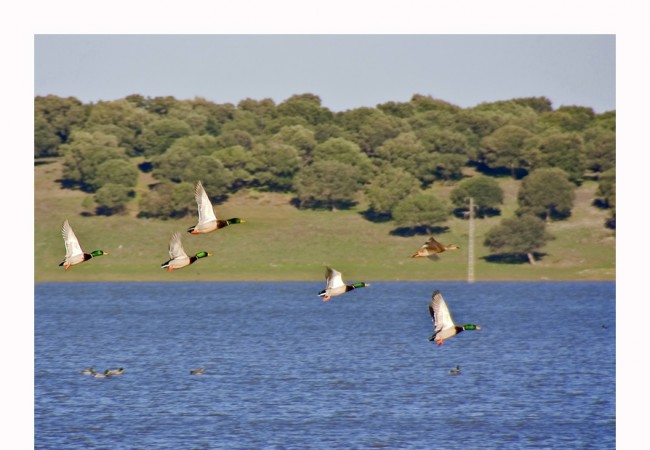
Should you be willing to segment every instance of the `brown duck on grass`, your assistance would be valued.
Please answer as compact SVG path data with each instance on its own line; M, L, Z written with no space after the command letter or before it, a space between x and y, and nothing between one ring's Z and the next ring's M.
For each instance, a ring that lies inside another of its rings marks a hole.
M424 243L421 247L416 253L411 256L411 258L421 258L426 257L435 260L439 260L438 254L444 252L448 250L456 250L461 248L455 244L445 245L441 244L432 237L430 237L428 241Z

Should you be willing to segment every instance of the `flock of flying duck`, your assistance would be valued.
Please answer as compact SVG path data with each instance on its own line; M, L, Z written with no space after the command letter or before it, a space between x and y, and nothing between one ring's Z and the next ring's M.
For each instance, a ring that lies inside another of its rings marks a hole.
M436 342L438 346L442 345L443 341L452 337L463 331L470 330L480 330L479 326L474 324L456 325L452 318L448 307L439 290L434 290L428 309L433 323L434 332L428 340ZM198 222L186 231L192 234L202 234L209 233L233 224L246 223L241 218L217 219L211 202L200 180L195 187L195 197L198 207ZM66 250L65 258L59 265L69 270L72 266L109 253L102 250L95 250L89 253L83 251L76 236L67 219L63 223L62 233ZM161 268L165 268L169 271L180 269L188 266L205 257L212 256L211 252L201 251L192 256L188 256L182 245L180 232L174 232L171 237L169 243L169 260L161 264ZM367 287L369 283L361 282L347 284L343 281L341 272L327 266L326 271L326 287L318 293L326 303L333 297L338 296L358 288ZM456 244L443 245L431 237L410 257L415 258L428 258L434 260L439 259L439 254L449 250L461 249ZM81 372L98 377L106 377L122 374L125 369L113 370L107 370L103 373L98 373L92 367ZM205 373L203 368L190 371L193 375ZM453 374L460 374L460 367L449 371Z

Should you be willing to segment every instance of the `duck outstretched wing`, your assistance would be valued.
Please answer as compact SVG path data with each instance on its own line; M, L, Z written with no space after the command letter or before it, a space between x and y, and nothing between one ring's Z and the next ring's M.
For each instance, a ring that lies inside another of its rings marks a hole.
M344 283L342 279L342 274L338 271L332 268L328 267L326 269L326 289L331 289L339 287L344 286Z
M66 219L63 225L62 230L62 235L65 243L66 253L66 258L69 259L75 256L79 255L83 255L83 251L80 246L79 242L67 219Z
M169 255L171 260L182 257L187 257L181 242L181 236L179 232L175 232L171 237L169 243Z
M441 331L455 326L449 310L443 297L439 290L434 290L431 301L429 305L429 311L434 327L434 336Z
M217 220L214 212L213 207L205 190L200 180L196 185L195 192L195 197L198 207L198 215L199 213L198 223L204 223Z
M423 246L437 253L439 253L445 250L443 245L441 244L432 237L429 238L429 239Z

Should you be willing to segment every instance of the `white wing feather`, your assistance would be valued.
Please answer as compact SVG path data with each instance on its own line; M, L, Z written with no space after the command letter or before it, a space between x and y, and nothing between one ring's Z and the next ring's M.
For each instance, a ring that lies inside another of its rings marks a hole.
M432 300L430 306L430 310L434 324L435 333L437 334L441 331L455 326L449 310L440 292L436 292L432 297Z
M211 203L208 196L200 181L197 184L195 191L195 197L198 207L198 212L199 216L198 221L199 223L203 223L217 220Z
M63 238L65 243L66 251L66 259L69 259L75 256L79 255L83 255L83 251L80 246L79 242L67 219L66 219L63 225L62 232Z
M334 269L328 267L326 273L326 281L327 279L326 289L333 289L344 285L342 278L342 274L338 271Z
M169 255L171 260L182 257L188 257L184 250L181 241L181 237L179 232L175 232L170 239L169 244Z

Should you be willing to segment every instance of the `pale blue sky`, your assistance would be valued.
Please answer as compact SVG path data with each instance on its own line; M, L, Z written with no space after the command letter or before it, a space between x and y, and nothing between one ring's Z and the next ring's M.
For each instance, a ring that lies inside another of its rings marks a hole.
M599 112L616 109L616 37L612 34L542 34L532 35L498 34L443 35L429 34L401 35L369 34L279 35L244 34L236 35L130 35L124 34L90 35L86 34L58 35L39 34L35 36L34 82L36 95L73 96L84 102L119 99L134 93L149 96L173 96L180 100L201 97L219 103L236 103L245 98L261 99L270 98L279 103L294 94L313 93L321 98L323 106L338 111L364 106L372 107L387 101L408 101L414 93L429 95L462 107L472 107L482 102L532 96L547 96L555 108L564 105L588 106Z

